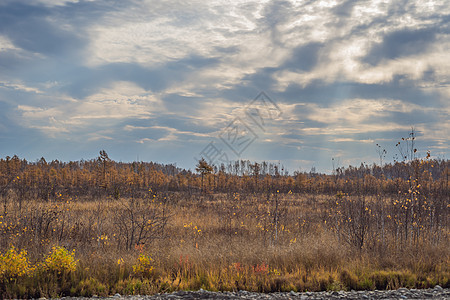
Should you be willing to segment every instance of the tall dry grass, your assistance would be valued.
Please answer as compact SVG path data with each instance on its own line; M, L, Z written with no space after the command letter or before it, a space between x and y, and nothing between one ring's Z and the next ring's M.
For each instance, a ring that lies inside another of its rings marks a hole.
M449 288L449 228L445 221L441 227L430 228L416 240L405 240L397 231L402 226L392 219L395 208L393 199L383 199L383 222L380 221L380 201L375 197L365 199L363 208L353 204L359 201L357 197L345 202L341 196L283 194L279 193L259 194L239 194L235 193L191 196L180 194L154 194L150 192L145 198L133 199L104 198L99 200L69 198L61 195L53 202L31 200L18 202L14 195L8 195L0 212L1 252L5 253L12 246L18 249L27 249L30 263L38 265L53 246L61 246L75 253L78 268L64 276L31 274L0 283L2 297L29 297L75 295L141 294L184 289L236 290L241 289L264 292L289 290L304 291L351 289L388 289L402 286L424 288L438 284ZM365 231L363 244L353 242L352 234L357 234L362 227ZM143 256L151 266L135 267L142 263ZM354 217L353 223L343 222Z

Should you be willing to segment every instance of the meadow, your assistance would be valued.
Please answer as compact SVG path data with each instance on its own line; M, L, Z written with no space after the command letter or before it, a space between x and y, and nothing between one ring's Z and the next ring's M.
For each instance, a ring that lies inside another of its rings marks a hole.
M164 166L141 163L126 164L114 162L102 155L96 160L75 163L43 162L30 163L16 158L1 159L0 166L2 177L0 216L0 290L3 298L110 295L115 294L150 294L180 290L245 290L263 292L287 291L358 290L432 287L438 284L446 288L450 287L450 277L448 161L419 160L381 167L375 166L343 169L332 175L306 173L284 174L273 168L273 173L256 168L257 164L247 163L241 174L219 170L196 174Z

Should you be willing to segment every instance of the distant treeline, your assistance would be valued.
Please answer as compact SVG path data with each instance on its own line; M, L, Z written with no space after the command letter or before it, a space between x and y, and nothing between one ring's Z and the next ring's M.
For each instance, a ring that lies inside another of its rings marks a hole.
M6 197L10 193L14 193L20 199L36 198L46 200L56 199L60 194L82 197L139 197L151 190L158 192L218 193L235 192L248 193L279 192L334 194L340 192L355 194L395 194L408 188L412 182L420 182L420 189L427 193L448 194L449 160L439 159L418 159L381 165L373 165L362 164L358 167L349 166L336 168L331 175L317 173L314 168L309 172L294 171L291 175L283 165L267 162L256 163L245 160L232 162L227 165L214 166L202 175L193 171L182 169L173 164L162 164L151 162L134 162L130 163L116 162L110 159L105 151L101 151L99 157L95 159L66 162L55 160L48 162L43 158L35 162L30 162L15 156L0 159L0 196Z

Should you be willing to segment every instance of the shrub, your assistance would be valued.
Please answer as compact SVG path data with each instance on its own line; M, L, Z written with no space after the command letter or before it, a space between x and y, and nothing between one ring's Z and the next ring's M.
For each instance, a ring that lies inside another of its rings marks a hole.
M0 281L2 282L11 280L20 277L24 276L29 275L33 272L34 268L30 264L28 259L26 250L21 250L19 253L13 245L6 253L0 256Z
M350 290L353 289L355 290L358 289L358 280L357 276L356 276L349 271L345 270L342 270L339 276L339 280L343 286Z
M92 297L93 295L106 296L108 291L107 287L96 279L91 277L91 278L86 279L82 280L78 283L77 287L73 287L70 294L75 295L80 295L84 297Z
M133 267L133 271L136 276L141 277L150 277L154 268L152 265L153 259L147 255L141 254L138 258L136 263Z
M46 271L53 272L58 274L67 273L75 271L77 266L78 260L75 260L74 256L75 254L74 250L69 253L68 250L63 247L55 246L49 254L45 259L41 266Z

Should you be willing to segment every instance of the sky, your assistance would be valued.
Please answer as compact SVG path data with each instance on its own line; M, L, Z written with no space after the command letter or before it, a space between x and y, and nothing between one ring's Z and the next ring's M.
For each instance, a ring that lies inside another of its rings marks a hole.
M331 167L379 163L376 143L388 151L384 160L389 163L399 152L395 144L414 127L419 157L425 157L428 150L434 158L449 159L450 111L450 8L447 1L295 1L229 1L77 0L0 0L0 157L17 155L33 162L41 157L66 161L95 158L103 148L115 161L151 161L176 164L180 167L193 169L198 159L203 157L215 164L239 159L280 163L289 171L308 171L313 167L322 172L330 172Z

